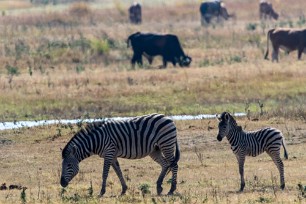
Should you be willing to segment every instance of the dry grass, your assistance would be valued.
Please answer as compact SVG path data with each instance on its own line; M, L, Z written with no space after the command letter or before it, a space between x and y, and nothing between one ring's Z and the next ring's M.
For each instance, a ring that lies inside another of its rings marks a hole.
M4 10L17 9L21 9L30 8L31 6L31 5L30 1L20 0L1 0L0 6L0 10L2 11Z
M95 156L81 163L81 171L65 192L59 187L59 178L61 166L61 146L62 148L77 129L64 126L53 126L5 131L0 132L0 183L15 184L26 186L26 200L30 203L88 202L93 203L246 203L304 203L305 199L297 188L298 184L306 185L305 170L305 144L306 122L305 91L306 81L305 60L296 61L297 53L292 53L288 56L282 54L278 64L263 60L263 54L266 48L266 31L275 26L288 26L301 27L305 26L300 18L306 5L304 0L285 1L273 0L274 8L280 12L280 20L263 23L258 21L257 1L233 0L226 2L229 12L236 12L236 19L206 28L200 27L199 1L184 1L180 0L143 2L143 24L138 26L128 24L127 2L98 0L91 4L36 7L26 10L27 6L13 6L24 9L9 10L7 5L0 19L0 89L0 121L29 119L73 118L88 117L97 118L109 116L132 116L155 112L163 113L168 115L180 114L217 113L224 111L237 112L250 111L250 120L240 119L240 124L250 130L269 125L279 128L284 132L288 144L289 160L285 162L287 186L286 191L280 191L277 169L266 155L246 160L246 174L247 184L245 193L236 193L239 186L238 166L227 142L217 143L216 138L216 121L199 121L177 122L182 155L180 162L178 191L174 197L155 196L155 182L160 168L148 158L137 161L120 160L125 176L131 178L128 182L129 188L127 196L119 197L120 185L112 170L110 174L106 196L100 200L89 197L88 189L92 180L94 196L100 191L102 160ZM155 59L153 66L145 65L144 69L132 70L130 66L131 50L126 47L127 36L136 31L163 33L173 33L178 35L186 53L193 58L191 67L187 69L174 68L170 65L164 71L155 68L162 63L159 57ZM21 202L21 192L17 190L0 191L0 203L12 203ZM151 194L143 198L140 194L140 184L150 184ZM1 1L1 6L14 2L21 5L21 1ZM262 116L258 103L259 99L264 105ZM79 9L85 12L80 16L72 12ZM170 188L165 182L165 192ZM248 28L253 26L257 27L253 31ZM250 121L259 118L258 122Z
M152 112L162 112L168 114L182 114L213 113L225 110L243 112L247 103L252 103L251 111L258 111L257 105L258 99L263 103L266 111L278 112L283 106L292 112L298 112L294 107L304 107L305 93L305 70L300 68L305 67L305 61L296 62L296 52L287 56L281 55L281 63L277 64L262 60L266 45L266 30L279 24L297 26L301 15L295 4L275 2L275 9L289 10L292 16L282 16L278 22L273 21L262 24L257 20L257 12L248 12L257 10L257 3L249 1L227 1L228 9L236 12L237 19L204 28L200 26L198 2L185 3L178 0L172 2L143 5L143 24L138 26L128 24L127 11L128 5L118 1L106 2L107 6L103 7L98 1L93 4L78 3L65 5L65 9L60 6L54 6L47 12L37 12L1 17L0 22L4 28L0 30L2 42L0 52L0 62L4 66L0 67L1 87L0 100L5 109L0 110L2 121L28 119L66 118L86 116L97 117L117 115L136 115ZM193 58L190 69L173 69L170 64L168 70L156 70L162 62L158 56L151 67L145 63L145 69L131 70L130 61L132 51L126 45L127 36L136 31L163 33L173 33L178 35L186 53ZM254 31L246 29L249 24L256 25ZM11 74L13 69L18 70L19 75ZM302 4L301 0L296 2Z
M279 188L279 174L271 159L265 154L254 158L248 157L245 166L246 189L244 193L237 193L240 183L237 162L226 140L220 143L216 141L217 127L217 121L200 120L196 121L181 122L177 121L178 135L181 151L181 159L179 163L178 186L177 192L174 197L156 196L155 183L161 168L149 158L138 160L120 160L121 167L128 184L129 188L126 196L118 197L121 191L121 186L112 168L108 180L107 194L101 199L97 199L101 183L101 175L103 160L95 156L85 160L80 165L80 172L69 185L65 192L60 188L59 181L61 169L61 150L65 144L72 136L77 127L71 129L64 126L50 126L1 132L0 141L11 140L11 144L1 145L0 162L1 177L0 182L8 185L15 184L27 187L26 194L26 200L30 203L44 203L49 202L53 203L66 202L95 203L99 202L108 203L150 203L154 200L158 203L258 203L262 202L273 203L292 203L305 201L297 187L298 184L306 185L305 169L306 155L304 150L306 127L304 122L272 119L268 121L251 122L246 119L240 119L238 123L245 126L247 130L252 130L269 125L281 129L285 135L289 154L289 160L284 160L286 181L286 188L283 192ZM0 191L0 203L15 203L20 201L21 190ZM143 184L148 184L151 193L142 198L139 188ZM171 188L167 182L169 176L164 181L164 194ZM89 195L90 181L93 186L93 198Z
M35 70L32 75L25 73L13 77L11 82L7 76L0 76L1 80L0 85L2 96L0 100L4 108L0 111L2 115L2 121L13 119L32 118L38 119L57 118L73 118L82 116L87 113L92 118L118 115L125 116L130 116L153 112L162 112L168 114L187 114L214 113L226 110L237 112L245 112L246 103L250 103L250 111L259 113L258 100L264 103L264 111L271 112L281 107L288 110L300 107L302 110L306 105L302 102L305 98L306 70L301 68L305 62L299 62L292 66L284 67L290 63L273 64L258 60L258 64L242 63L219 67L211 66L204 68L174 69L158 70L154 69L129 71L121 70L113 71L117 68L101 69L93 69L87 68L79 74L74 67L68 70L47 68L44 75Z

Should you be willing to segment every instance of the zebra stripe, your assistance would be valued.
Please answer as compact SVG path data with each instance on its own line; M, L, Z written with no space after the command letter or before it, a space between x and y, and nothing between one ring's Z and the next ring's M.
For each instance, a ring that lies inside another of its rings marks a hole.
M136 159L140 159L149 156L156 162L161 165L162 169L159 177L157 181L157 193L161 195L162 189L162 183L167 172L172 170L172 182L170 190L168 194L172 194L176 189L178 167L177 163L180 157L180 153L178 144L176 127L172 120L160 114L151 114L137 117L129 120L119 121L110 120L91 124L88 124L86 128L81 129L66 145L62 152L62 159L63 157L62 167L61 186L66 187L71 180L78 172L79 162L92 155L96 154L104 158L103 178L102 187L100 192L100 196L104 195L106 188L106 182L110 166L112 166L120 180L122 187L122 194L126 193L127 187L120 168L117 158Z
M255 157L264 152L266 152L271 157L278 169L280 174L281 189L285 189L284 167L283 163L280 157L280 150L282 145L284 149L284 155L285 159L288 159L288 156L284 141L284 138L280 130L273 128L266 128L256 131L246 132L242 130L241 126L238 126L234 118L227 112L223 112L219 120L219 132L217 137L218 141L222 141L222 139L226 136L231 146L232 151L236 156L239 166L239 171L241 180L241 184L240 191L244 191L243 190L245 186L244 173L244 165L246 156L251 156Z

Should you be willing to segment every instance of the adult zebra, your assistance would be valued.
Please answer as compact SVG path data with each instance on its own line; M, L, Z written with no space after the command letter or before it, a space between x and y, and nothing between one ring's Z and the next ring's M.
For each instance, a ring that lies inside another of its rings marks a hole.
M247 132L243 131L241 126L238 126L234 118L227 112L223 112L219 118L219 132L217 138L218 141L222 141L222 139L226 136L228 140L231 145L232 150L236 156L239 166L239 170L241 181L240 191L244 191L243 190L245 186L244 173L244 165L246 156L252 156L254 157L264 152L265 151L271 157L278 169L280 174L280 178L281 188L283 190L285 186L284 171L284 166L282 161L280 157L280 149L282 145L284 149L284 155L285 159L288 159L288 156L284 141L284 138L280 130L273 128L267 128L261 129L257 131Z
M79 170L79 163L84 159L94 154L98 155L104 159L103 175L102 176L103 180L100 195L101 197L106 191L106 182L108 175L110 166L112 166L120 180L122 187L122 194L125 194L127 187L120 168L117 158L138 159L143 158L149 155L156 162L161 165L162 169L157 182L157 194L160 195L162 191L162 183L167 172L172 170L172 181L170 190L168 194L171 195L176 190L178 166L177 163L180 157L180 153L178 144L176 127L172 120L160 114L152 114L136 117L128 120L116 121L112 120L99 123L88 124L87 127L79 131L66 145L62 152L62 173L60 182L62 187L66 187Z

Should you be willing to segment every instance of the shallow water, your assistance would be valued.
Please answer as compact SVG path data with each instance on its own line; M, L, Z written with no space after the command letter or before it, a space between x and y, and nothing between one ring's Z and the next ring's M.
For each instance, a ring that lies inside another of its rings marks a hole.
M133 117L112 117L114 118L94 119L73 119L51 120L31 121L24 121L8 122L4 122L0 123L0 130L14 129L18 128L29 127L39 126L57 124L76 124L82 122L95 122L102 121L107 119L118 120L124 120L132 118ZM206 119L215 118L216 116L217 115L207 114L203 114L199 115L181 115L167 116L175 120L191 120ZM234 116L239 117L247 115L244 113L235 113Z

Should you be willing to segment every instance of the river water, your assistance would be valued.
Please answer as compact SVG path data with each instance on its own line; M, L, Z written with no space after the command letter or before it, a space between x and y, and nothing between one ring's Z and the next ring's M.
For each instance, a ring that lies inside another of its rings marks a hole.
M25 121L5 122L0 122L0 130L16 129L17 128L30 127L47 125L58 124L76 124L82 122L96 122L101 121L106 119L119 120L124 120L132 118L133 117L112 117L114 118L94 119L71 119L51 120L30 121ZM217 117L215 116L217 115L207 114L203 114L199 115L181 115L167 116L175 120L190 120L209 119ZM247 115L244 113L235 113L234 116L239 117Z

